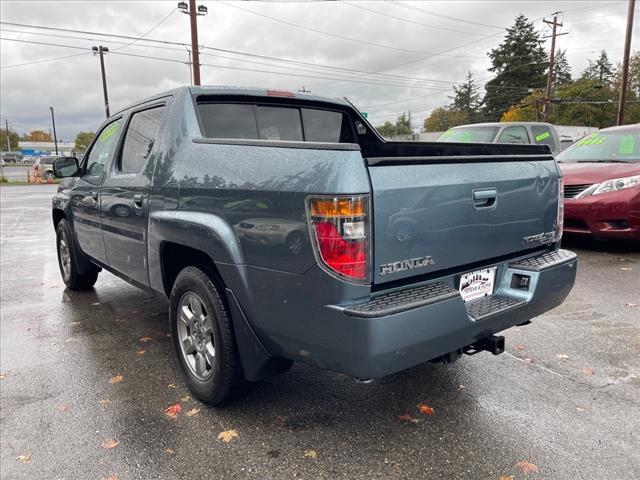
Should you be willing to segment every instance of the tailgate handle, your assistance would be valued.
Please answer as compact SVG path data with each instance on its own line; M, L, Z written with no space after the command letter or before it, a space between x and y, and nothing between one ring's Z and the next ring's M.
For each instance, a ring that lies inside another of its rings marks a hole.
M494 188L490 189L479 190L473 191L473 204L476 209L482 209L491 208L495 206L497 194L497 190Z

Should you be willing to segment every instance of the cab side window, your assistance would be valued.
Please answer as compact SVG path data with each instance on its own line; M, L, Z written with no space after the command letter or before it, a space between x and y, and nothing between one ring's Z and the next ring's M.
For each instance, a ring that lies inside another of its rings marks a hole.
M165 107L161 106L147 110L137 112L133 114L129 123L125 136L124 143L119 161L117 170L122 173L137 173L141 171L145 165L158 135Z
M101 132L86 157L82 178L86 181L95 185L100 184L105 173L109 160L113 153L117 142L122 124L122 117L107 125Z
M548 145L553 152L556 148L555 141L550 129L545 126L533 126L532 124L531 129L536 144Z
M509 127L506 127L501 133L496 143L513 143L526 144L530 143L529 137L526 128L522 126L513 126Z

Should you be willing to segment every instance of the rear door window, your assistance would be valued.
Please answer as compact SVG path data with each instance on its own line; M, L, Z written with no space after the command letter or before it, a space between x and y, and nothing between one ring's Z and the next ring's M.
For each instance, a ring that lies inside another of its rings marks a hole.
M556 148L554 137L549 127L545 126L536 126L532 125L531 130L534 138L535 144L541 144L548 145L553 152Z
M511 126L505 128L501 133L496 143L515 143L526 144L530 143L529 137L526 128L523 126Z

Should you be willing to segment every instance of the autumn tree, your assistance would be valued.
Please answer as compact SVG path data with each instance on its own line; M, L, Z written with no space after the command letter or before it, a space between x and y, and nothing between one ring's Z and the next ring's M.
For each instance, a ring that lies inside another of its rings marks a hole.
M481 104L481 98L478 87L472 74L469 70L465 82L453 87L454 92L454 96L450 97L453 101L448 109L465 114L468 122L472 122L477 121Z
M423 131L428 132L436 132L445 131L452 127L469 123L469 119L465 113L459 111L447 109L446 107L440 107L435 109L431 112L430 116L425 119L423 126Z
M79 132L75 139L75 150L84 150L88 147L95 136L95 132Z
M524 15L520 14L516 18L513 26L507 29L507 33L503 41L500 45L489 52L491 63L490 71L495 74L494 78L485 84L484 113L487 120L494 121L499 119L502 114L511 105L517 104L529 88L542 88L546 85L545 72L547 65L547 56L542 45L544 41L540 33L536 31L533 24Z
M25 135L24 139L27 141L36 142L53 142L53 139L50 133L46 132L42 130L34 130L29 133Z
M0 129L0 150L7 150L7 133L9 138L9 146L12 151L18 149L18 145L20 138L17 133L10 129L9 130L5 129Z

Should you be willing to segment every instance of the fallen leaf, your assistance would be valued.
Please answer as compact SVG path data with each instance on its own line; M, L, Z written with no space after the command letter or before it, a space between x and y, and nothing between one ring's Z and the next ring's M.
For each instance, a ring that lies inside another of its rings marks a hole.
M101 480L119 480L119 477L116 475L111 475L107 477L102 477Z
M145 336L138 338L139 343L140 342L145 343L151 340L151 337Z
M104 406L109 404L112 402L108 399L101 399L99 402L100 404Z
M169 384L168 387L169 388L175 389L176 387L176 385L172 383L173 384Z
M595 373L595 371L593 368L589 367L585 367L581 369L581 372L584 374L591 375Z
M92 306L97 306L101 304L98 302L94 302L93 304L92 302Z
M625 271L631 271L634 270L630 267L621 267L620 270Z
M102 442L102 448L107 449L112 449L118 446L119 443L120 442L114 439L108 439Z
M498 480L514 480L514 477L512 476L500 476Z
M417 406L420 412L426 415L432 415L435 413L433 408L423 403L419 403Z
M164 452L168 454L169 455L174 455L176 451L171 448L165 448Z
M584 412L586 409L582 407L578 406L576 406L576 411L579 412Z
M223 441L223 442L227 443L231 442L234 438L238 438L239 436L236 430L232 429L231 430L227 430L219 433L218 435L218 439Z
M32 454L30 453L26 454L17 455L16 460L24 464L26 464L30 462Z
M69 407L65 404L60 404L57 406L57 410L61 413L64 413L68 408Z
M180 398L181 403L182 402L186 402L192 399L191 398L189 395L187 395Z
M566 354L556 354L556 357L559 359L567 359L570 357Z
M169 405L165 410L165 414L172 419L175 419L180 412L182 411L182 407L179 403L175 403L177 404Z
M626 306L630 308L633 308L638 307L638 304L632 303L627 303Z
M317 457L317 453L315 450L311 449L305 452L304 457L307 457L312 459L316 459Z
M145 354L146 352L146 350L142 349L136 352L137 354L137 355L141 356Z
M200 408L196 407L194 407L185 414L189 417L192 417L199 413L201 410Z
M530 462L526 461L520 461L515 464L515 466L521 469L523 473L538 473L540 468L536 465Z
M412 417L408 412L406 413L398 416L399 419L406 422L417 423L418 423L422 420Z
M515 346L516 349L521 351L524 350L525 350L525 346L521 344L519 344Z
M81 322L77 321L72 321L74 322L69 322L68 325L71 326L77 326L81 324Z
M109 381L110 384L114 384L118 383L122 381L124 377L120 374L116 374L118 375L113 376Z
M6 378L7 374L5 372L1 372L3 373L0 373L0 380L2 380Z

